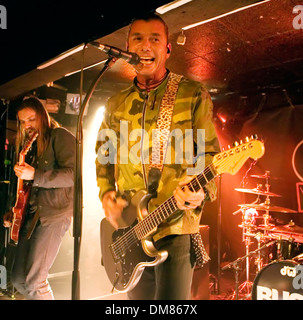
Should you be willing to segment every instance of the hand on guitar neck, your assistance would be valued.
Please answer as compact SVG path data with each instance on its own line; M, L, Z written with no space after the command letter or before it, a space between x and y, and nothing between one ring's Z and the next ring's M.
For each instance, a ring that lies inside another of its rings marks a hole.
M23 180L33 180L34 178L35 172L35 168L26 163L23 164L25 165L20 165L16 164L14 167L14 170L17 177Z
M194 209L200 205L205 198L205 194L203 190L204 189L201 189L196 192L191 191L187 185L192 179L193 177L189 176L185 176L180 182L174 193L174 197L175 197L178 208L182 210Z

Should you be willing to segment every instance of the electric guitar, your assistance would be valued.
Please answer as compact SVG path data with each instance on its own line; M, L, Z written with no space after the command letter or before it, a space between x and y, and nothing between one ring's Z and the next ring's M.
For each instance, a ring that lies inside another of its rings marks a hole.
M31 185L24 184L22 179L18 178L17 185L17 196L15 205L12 210L13 214L12 224L11 229L10 236L12 240L16 243L18 243L19 237L19 232L21 227L22 227L27 206L29 200ZM33 143L38 137L38 133L36 131L31 137L22 150L19 155L19 166L25 165L25 157L31 147Z
M129 206L123 211L122 216L126 225L117 230L104 218L100 223L101 241L102 262L108 277L115 290L122 292L126 292L134 288L138 282L145 267L158 265L167 259L167 251L157 251L153 245L151 237L156 231L158 226L178 209L174 196L172 196L155 209L152 213L148 213L147 208L148 202L153 196L142 190L135 194ZM236 143L234 147L215 155L211 164L205 168L203 172L194 177L187 185L191 191L197 191L204 187L206 184L220 174L227 173L235 175L249 158L257 159L263 156L265 151L264 144L255 138L247 138L244 143L238 144Z

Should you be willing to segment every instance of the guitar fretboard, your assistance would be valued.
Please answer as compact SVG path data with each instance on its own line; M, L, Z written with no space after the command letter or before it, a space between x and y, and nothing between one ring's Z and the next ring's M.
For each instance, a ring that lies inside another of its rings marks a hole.
M114 242L111 246L114 254L116 258L117 258L129 248L136 242L143 239L148 235L158 226L175 212L178 210L178 207L174 196L172 196L169 198L153 211L146 216L142 221L138 222L135 226ZM196 192L203 188L209 181L216 177L215 169L211 163L204 171L193 178L187 185L190 190Z
M146 237L149 233L161 223L173 214L178 208L174 196L172 196L164 202L152 212L148 215L134 227L137 238L141 240ZM210 181L216 176L214 172L214 168L210 164L203 172L193 178L187 185L191 191L197 192L201 189Z

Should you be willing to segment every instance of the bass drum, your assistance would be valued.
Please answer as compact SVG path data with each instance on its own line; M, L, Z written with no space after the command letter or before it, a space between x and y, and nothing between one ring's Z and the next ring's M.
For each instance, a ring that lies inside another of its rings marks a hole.
M253 283L252 292L252 300L303 300L303 265L300 264L292 260L285 260L281 261L275 262L269 264L259 271Z

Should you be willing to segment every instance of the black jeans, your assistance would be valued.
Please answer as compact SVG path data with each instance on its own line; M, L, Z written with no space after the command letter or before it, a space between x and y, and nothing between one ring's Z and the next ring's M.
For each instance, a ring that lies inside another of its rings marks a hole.
M190 235L172 235L159 240L154 244L157 250L168 250L168 257L164 262L154 267L146 267L139 282L134 289L127 293L129 299L134 300L188 300L191 296L191 288L194 266L194 260L192 252Z

